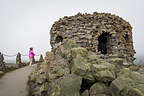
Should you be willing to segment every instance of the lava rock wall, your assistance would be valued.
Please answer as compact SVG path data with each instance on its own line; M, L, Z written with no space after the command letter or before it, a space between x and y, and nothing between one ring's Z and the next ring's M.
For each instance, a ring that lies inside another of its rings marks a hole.
M78 13L77 15L68 17L66 15L64 18L60 18L59 20L54 23L50 31L51 39L50 44L51 42L52 50L53 52L57 51L59 45L62 45L65 40L70 39L75 40L77 44L81 47L84 47L94 52L106 55L109 57L115 56L117 53L117 56L115 57L124 58L124 61L129 62L131 62L135 60L134 56L135 52L135 51L133 48L132 29L131 25L127 22L118 16L112 15L108 13L99 13L95 12L92 14L84 14Z

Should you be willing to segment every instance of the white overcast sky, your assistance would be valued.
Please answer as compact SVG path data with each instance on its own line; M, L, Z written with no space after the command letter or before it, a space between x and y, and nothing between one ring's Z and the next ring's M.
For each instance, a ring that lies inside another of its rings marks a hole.
M130 23L133 27L133 33L134 47L137 53L137 55L144 54L144 34L143 30L144 20L144 0L70 0L19 0L0 0L0 52L7 54L17 54L15 53L20 52L23 54L28 54L29 48L30 46L34 47L34 50L36 54L45 54L45 52L51 49L50 43L50 36L49 32L52 25L52 24L60 18L65 16L69 16L77 14L78 12L85 13L93 13L94 11L101 12L106 12L118 15L119 16L130 22Z

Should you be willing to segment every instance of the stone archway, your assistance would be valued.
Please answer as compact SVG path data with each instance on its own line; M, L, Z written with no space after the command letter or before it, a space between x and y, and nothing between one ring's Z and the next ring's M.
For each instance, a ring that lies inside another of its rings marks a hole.
M107 54L109 50L110 42L110 34L105 32L106 33L102 33L98 38L98 52L101 52L103 54Z

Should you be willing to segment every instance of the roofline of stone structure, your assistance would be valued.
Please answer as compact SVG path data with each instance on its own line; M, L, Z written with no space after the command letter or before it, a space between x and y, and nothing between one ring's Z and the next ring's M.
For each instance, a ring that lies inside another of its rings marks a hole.
M80 16L85 16L90 15L88 16L100 15L111 16L115 18L116 18L117 21L117 19L121 20L126 23L130 26L131 26L132 29L132 27L130 23L126 20L119 16L115 14L108 13L100 12L102 13L98 12L93 12L92 14L88 13L83 13L79 12L75 15L71 16L65 16L61 18L58 19L60 20L55 21L54 24L64 19L67 19Z

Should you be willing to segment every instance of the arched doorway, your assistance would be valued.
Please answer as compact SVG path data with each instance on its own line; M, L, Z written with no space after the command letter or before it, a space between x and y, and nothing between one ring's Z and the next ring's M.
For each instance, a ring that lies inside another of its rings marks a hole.
M109 33L102 33L98 38L98 51L99 51L103 54L107 54L108 52L108 48L110 41L109 43L110 37Z

